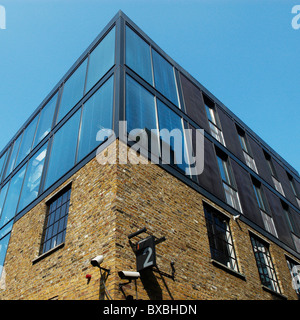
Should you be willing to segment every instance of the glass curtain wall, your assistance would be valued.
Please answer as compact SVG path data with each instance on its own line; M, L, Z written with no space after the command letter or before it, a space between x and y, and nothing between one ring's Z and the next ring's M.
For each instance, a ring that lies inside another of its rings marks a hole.
M6 178L12 173L12 178L5 183L0 191L0 231L15 215L23 210L38 197L41 191L45 190L58 180L76 164L96 148L102 142L97 140L97 132L104 128L112 128L113 111L114 77L112 76L76 111L70 119L61 125L59 129L49 137L53 125L63 119L83 96L85 85L89 91L112 68L115 62L115 28L114 26L83 60L77 68L66 81L62 93L56 92L52 96L2 156L0 160L0 177ZM28 161L15 173L15 169L29 154ZM58 114L57 122L53 117L56 113ZM37 151L36 148L39 144L43 144ZM45 180L43 188L39 185ZM47 169L43 167L48 163Z
M127 129L128 133L134 130L145 130L148 135L152 129L156 131L160 141L160 153L165 163L177 166L178 169L185 171L187 165L185 159L185 137L183 129L183 123L182 118L148 91L129 76L128 74L126 77L126 109ZM151 149L151 144L148 148ZM148 141L150 141L149 136L148 137Z
M175 105L179 107L178 95L174 67L145 41L128 26L126 26L126 36L125 34L126 48L126 65L134 71L147 82L152 85L171 102Z
M40 114L39 120L35 137L34 142L33 148L39 143L50 133L52 126L53 121L54 113L56 106L58 95L58 93L56 93L44 107L41 111Z
M81 127L79 139L79 143L77 161L79 161L84 158L87 154L96 148L102 141L97 141L97 134L99 130L106 129L112 129L113 109L114 78L113 76L108 79L92 97L84 104L82 114Z

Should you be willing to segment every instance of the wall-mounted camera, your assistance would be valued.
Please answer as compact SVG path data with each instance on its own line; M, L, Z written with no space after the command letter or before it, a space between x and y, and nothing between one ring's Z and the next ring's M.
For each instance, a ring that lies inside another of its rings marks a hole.
M140 273L139 272L131 271L119 271L118 274L121 279L134 280L138 279L140 277Z

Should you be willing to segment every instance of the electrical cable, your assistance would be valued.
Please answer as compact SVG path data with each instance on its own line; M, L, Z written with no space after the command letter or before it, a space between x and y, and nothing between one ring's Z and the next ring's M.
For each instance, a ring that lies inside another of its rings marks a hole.
M111 297L107 288L105 284L105 280L104 282L101 269L100 267L100 271L101 279L103 283L107 297L110 299L108 300L112 300L112 297Z

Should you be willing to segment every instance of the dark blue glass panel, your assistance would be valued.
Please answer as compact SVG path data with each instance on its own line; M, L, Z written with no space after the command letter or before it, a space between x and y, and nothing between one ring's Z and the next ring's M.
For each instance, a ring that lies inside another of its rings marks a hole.
M0 194L0 220L1 218L2 211L6 197L7 192L9 184L9 182L1 189Z
M88 71L86 88L86 92L88 92L106 73L114 64L115 58L115 28L113 28L90 54Z
M154 50L152 50L153 62L154 73L155 87L166 97L173 103L178 106L178 99L174 71L172 65L159 54Z
M14 221L12 219L11 222L7 224L1 229L0 230L0 239L2 238L9 233L12 229Z
M127 75L126 78L126 109L127 131L129 132L134 129L142 129L146 128L150 130L153 129L157 129L156 113L155 109L154 96L135 81L131 77Z
M150 46L130 28L126 26L126 64L144 79L152 85L153 83L152 74L151 61L151 57Z
M10 233L0 240L0 277L1 277L3 269L5 258L7 250L8 244L10 237Z
M75 158L77 145L79 126L81 109L79 109L59 130L55 133L52 147L50 157L46 178L45 189L49 187L57 180L73 167L75 163Z
M85 78L86 77L87 59L75 70L75 71L66 82L64 85L58 114L57 123L68 113L83 96L84 92Z
M175 134L175 138L171 136L169 140L169 137L161 135L161 139L165 144L170 144L171 154L171 164L173 163L178 166L181 170L185 171L187 165L184 156L185 151L184 135L181 117L174 112L172 110L159 100L157 98L158 117L159 121L159 125L160 135L162 129L167 129L171 133L172 130L177 129L178 135Z
M228 178L228 176L225 171L225 167L226 165L222 159L218 156L217 155L217 159L220 172L222 180L229 184L230 184L230 182Z
M26 129L24 131L22 140L18 156L16 165L18 165L30 152L32 147L38 119L38 116L36 116Z
M77 161L79 161L83 158L90 152L98 146L102 142L96 140L97 132L102 129L112 129L113 107L113 94L114 84L113 77L112 77L102 85L100 89L84 104L83 108L82 121L79 140L79 144L78 157Z
M52 123L57 100L57 98L58 94L55 94L52 98L44 107L41 111L37 129L34 142L34 147L41 141L46 137L51 130Z
M23 186L19 204L18 208L18 212L25 208L28 204L34 200L38 195L39 188L42 174L46 155L47 151L47 142L29 161L27 170Z
M0 159L0 180L1 182L3 172L5 168L5 165L7 160L6 157L7 159L7 154L9 154L10 149L7 150L9 151L6 151Z
M10 154L10 159L7 166L5 177L6 177L12 172L16 165L16 161L18 156L19 149L21 140L22 140L22 134L21 134L14 143L11 155Z
M0 228L14 217L16 212L17 207L20 194L23 181L25 175L26 165L26 163L13 177L10 182L10 183L5 202L0 221Z

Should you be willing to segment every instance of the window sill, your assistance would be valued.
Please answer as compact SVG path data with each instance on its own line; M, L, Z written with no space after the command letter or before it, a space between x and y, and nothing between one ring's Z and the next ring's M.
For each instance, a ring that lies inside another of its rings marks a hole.
M63 247L64 247L65 243L64 242L60 244L46 252L36 258L32 260L32 264L34 264L41 260L50 255L54 252Z
M217 261L213 259L211 259L212 264L217 267L237 277L245 281L246 281L246 277L242 274L232 269Z
M262 285L262 289L280 298L284 300L287 300L287 297L286 296L271 289L264 285Z

